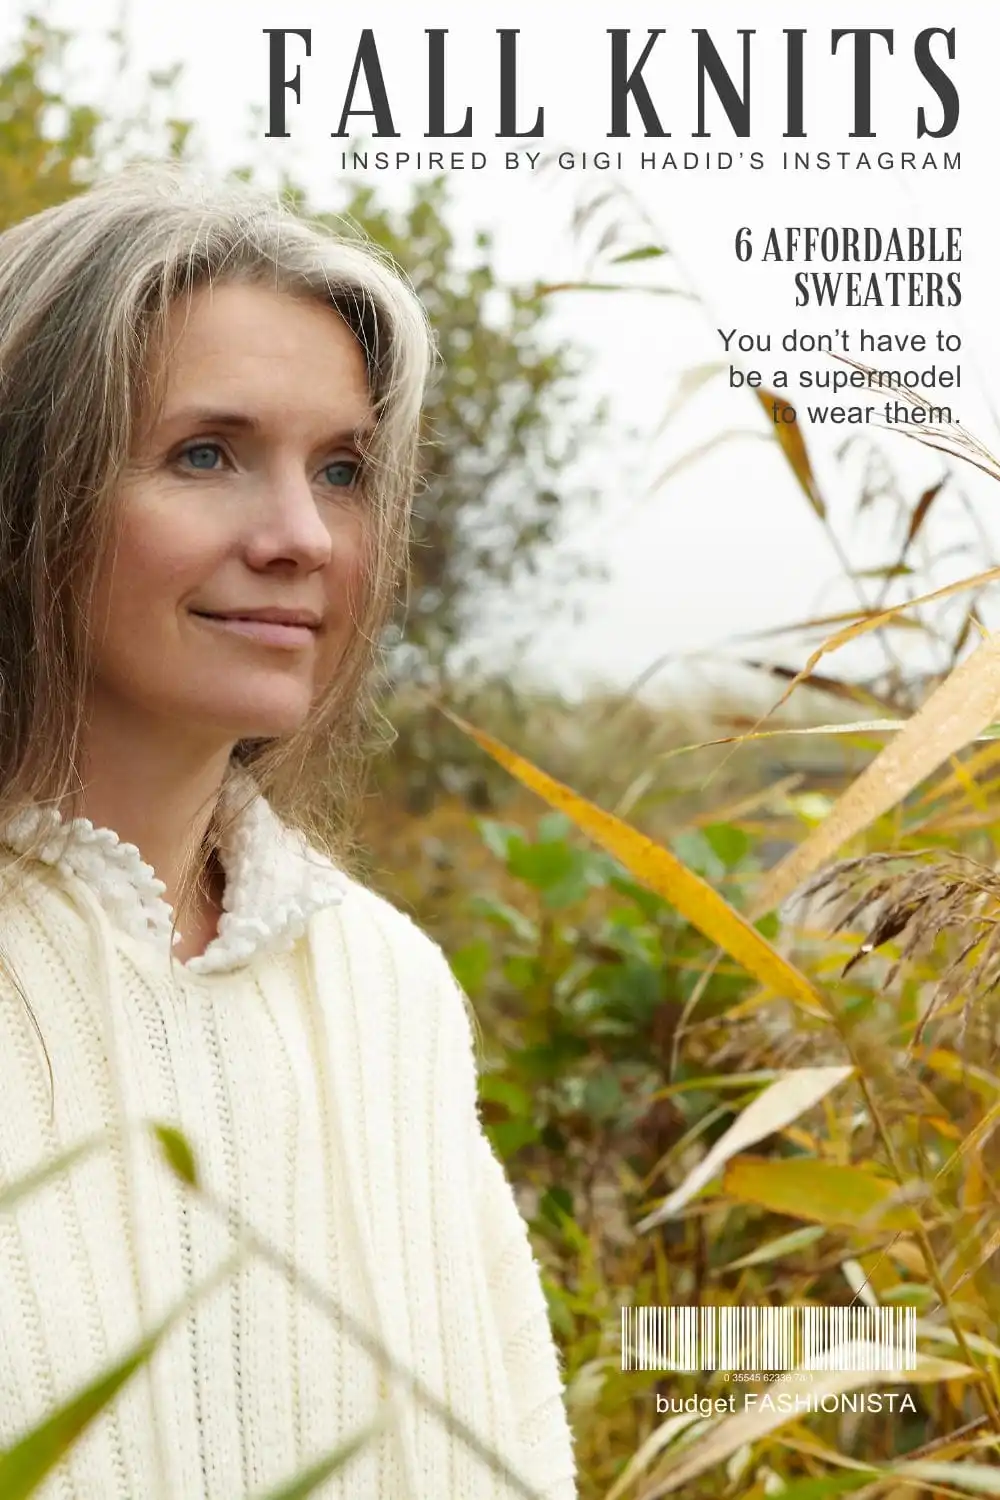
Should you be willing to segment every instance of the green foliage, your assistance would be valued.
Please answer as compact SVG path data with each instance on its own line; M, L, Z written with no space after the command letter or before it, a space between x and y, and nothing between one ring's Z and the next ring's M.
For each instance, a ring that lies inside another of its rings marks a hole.
M52 28L35 16L29 16L14 55L0 72L0 231L33 213L72 196L93 180L98 164L100 115L92 106L68 105L59 86L45 86L44 76L59 71L64 61L68 34Z
M148 75L143 103L131 111L112 117L99 101L75 101L70 77L71 31L54 27L36 14L29 14L11 55L0 70L0 231L80 192L117 164L130 159L168 157L185 160L190 155L192 124L170 114L179 70L170 69ZM109 53L120 76L129 63L129 52L125 37L115 30L108 35Z
M538 1159L529 1149L538 1146L557 1156L570 1146L619 1155L640 1171L646 1132L654 1126L670 1063L670 1043L692 982L709 956L705 940L678 917L663 899L634 880L617 861L571 837L570 820L555 812L542 818L532 836L523 828L486 819L475 822L482 839L524 891L523 909L483 894L470 898L468 910L495 930L491 943L478 938L452 953L453 966L469 993L489 1003L493 1033L500 1044L481 1083L486 1127L499 1151L523 1173ZM726 1004L733 991L734 977L721 968L709 982L702 1005L709 1013ZM719 824L712 835L737 868L741 841L740 831ZM602 913L587 920L583 907L596 899Z
M980 1114L962 1095L954 1032L945 1020L919 1053L935 1066L908 1064L913 1082L900 1089L922 1010L913 1000L926 972L914 970L899 996L882 985L883 961L834 985L836 1012L864 1067L864 1095L842 1085L830 1101L736 1156L685 1210L645 1234L635 1226L736 1124L763 1086L800 1066L845 1059L833 1026L807 1022L776 1001L742 1014L755 989L746 974L710 965L711 948L669 905L584 841L563 814L547 813L535 823L473 819L477 837L494 858L497 895L481 892L465 900L466 922L480 928L451 958L483 1018L489 1042L481 1086L484 1124L520 1190L543 1264L552 1321L564 1351L586 1500L604 1496L653 1429L651 1395L726 1394L717 1377L624 1372L618 1367L618 1309L622 1304L833 1305L850 1301L856 1272L886 1307L909 1305L949 1343L948 1358L975 1355L966 1340L985 1333L984 1354L1000 1356L991 1339L997 1301L969 1235L985 1212L984 1189L962 1178L959 1147ZM858 1418L850 1438L837 1415L813 1415L796 1423L798 1437L892 1463L951 1428L982 1419L975 1383L942 1377L938 1388L910 1384L917 1414ZM761 830L749 822L719 820L677 830L668 841L674 852L738 905L761 872ZM781 1445L782 1432L747 1446L740 1467L760 1475L779 1473L803 1493L838 1493L839 1478ZM834 941L801 936L773 915L762 926L785 946L801 944L813 967L828 969ZM718 1461L676 1492L684 1497L734 1494ZM964 1286L950 1324L931 1263L948 1265L947 1286L964 1266ZM683 1017L687 1030L675 1060L673 1044ZM984 1096L994 1102L1000 1082L992 1078ZM684 1010L698 988L696 1020ZM922 1204L923 1231L907 1203ZM898 1197L899 1170L909 1188Z

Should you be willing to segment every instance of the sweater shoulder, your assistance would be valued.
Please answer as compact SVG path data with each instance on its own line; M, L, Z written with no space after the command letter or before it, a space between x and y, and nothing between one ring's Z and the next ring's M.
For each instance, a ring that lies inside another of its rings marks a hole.
M372 965L385 976L394 975L396 991L405 994L409 1003L425 1001L463 1018L463 1030L472 1021L470 1004L456 977L443 947L432 935L401 907L355 877L344 876L345 899L329 912L336 924L337 936L349 961L366 968Z
M436 939L401 907L357 878L341 873L346 895L337 910L348 933L363 933L370 938L376 936L395 950L437 967L447 962L443 949Z
M320 914L332 943L334 994L339 983L346 982L355 994L364 994L365 1002L359 1025L384 1039L405 1033L410 1037L409 1051L419 1051L414 1026L426 1038L441 1037L452 1059L462 1058L462 1070L474 1079L478 1073L477 1052L481 1037L473 1007L440 943L403 909L356 878L344 876L344 901Z

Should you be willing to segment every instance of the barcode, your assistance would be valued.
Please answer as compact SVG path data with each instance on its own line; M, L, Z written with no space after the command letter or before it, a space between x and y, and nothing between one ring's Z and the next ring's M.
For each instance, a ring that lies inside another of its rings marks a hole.
M860 1370L893 1371L916 1368L916 1309L855 1306L793 1307L674 1306L622 1307L621 1312L622 1370L741 1371L790 1370L801 1366L847 1371Z

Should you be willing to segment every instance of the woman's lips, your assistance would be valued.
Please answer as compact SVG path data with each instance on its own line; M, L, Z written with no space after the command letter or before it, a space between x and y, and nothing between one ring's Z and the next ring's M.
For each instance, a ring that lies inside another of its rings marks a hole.
M312 642L317 632L312 627L229 617L224 618L194 613L196 618L205 622L208 626L269 645L299 648Z

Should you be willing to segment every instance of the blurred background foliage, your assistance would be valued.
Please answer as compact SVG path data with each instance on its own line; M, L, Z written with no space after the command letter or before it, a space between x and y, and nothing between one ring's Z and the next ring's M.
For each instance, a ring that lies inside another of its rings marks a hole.
M628 691L571 703L453 662L488 599L530 577L568 520L597 499L573 479L573 457L600 442L605 415L579 395L580 352L552 341L548 319L557 288L502 286L481 233L471 262L455 250L446 180L417 185L404 208L389 208L371 188L345 183L326 203L301 206L361 226L405 266L429 309L442 358L428 410L423 484L417 501L410 608L393 626L393 695L385 707L398 739L378 767L363 829L373 883L440 939L483 1024L483 1120L513 1180L531 1229L564 1359L584 1497L724 1497L999 1493L1000 1349L995 1255L1000 1239L993 1131L1000 1115L989 980L928 1012L945 960L976 954L940 922L894 974L905 922L871 927L871 952L843 974L863 935L862 911L843 934L816 904L759 912L754 904L768 870L835 816L839 797L983 635L978 607L990 580L880 621L884 669L866 683L839 678L824 662L765 725L771 736L727 743L755 728L762 695L704 694L677 707ZM729 1393L720 1376L621 1371L621 1305L849 1303L917 1308L924 1368L908 1386L915 1412L802 1414L746 1427L696 1413L660 1418L654 1397ZM198 160L198 129L175 108L176 69L149 77L142 111L113 119L97 101L79 102L67 82L72 37L31 16L0 74L0 228L68 196L130 157L170 155ZM842 853L968 854L991 869L1000 818L993 792L1000 751L975 725L891 805L846 826ZM861 629L889 605L921 594L921 555L940 494L961 495L961 442L935 459L911 495L872 443L858 470L858 506L892 505L899 546L882 568L853 574L797 427L767 428L851 578ZM658 875L594 839L593 807L615 814L700 878L825 997L814 1011L769 988L704 935L698 886L684 916ZM851 1073L819 1101L736 1152L675 1214L643 1228L757 1099L797 1068L842 1066ZM595 241L595 280L639 287L672 272L669 250L625 201L605 192L572 227ZM425 688L585 800L558 811L432 706ZM801 670L805 647L827 638L849 617L796 623L780 661L763 645L741 658L777 696ZM931 672L908 673L893 646L901 630L923 632L936 651ZM965 903L992 924L997 901L981 879ZM969 555L992 565L971 504ZM127 69L127 39L114 33L107 45ZM712 369L691 373L687 396L715 377ZM926 890L904 915L931 910ZM982 1001L977 1027L967 1025L971 999Z

